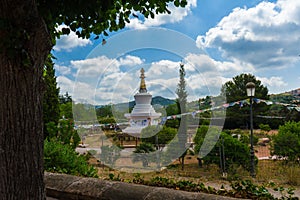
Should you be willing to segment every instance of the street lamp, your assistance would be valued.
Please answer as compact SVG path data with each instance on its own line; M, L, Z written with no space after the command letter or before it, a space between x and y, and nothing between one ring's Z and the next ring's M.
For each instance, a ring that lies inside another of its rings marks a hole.
M253 98L255 94L255 84L253 82L249 82L246 84L247 96L250 97L250 158L251 166L250 173L251 177L255 178L255 171L254 156L253 139L253 114L252 110Z

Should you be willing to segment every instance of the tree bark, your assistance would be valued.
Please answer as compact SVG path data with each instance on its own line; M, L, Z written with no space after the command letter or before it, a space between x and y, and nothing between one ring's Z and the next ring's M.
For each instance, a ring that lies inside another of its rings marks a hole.
M42 112L43 68L45 59L51 49L50 38L43 20L39 15L35 0L2 0L0 6L0 21L4 22L4 26L0 26L0 122L0 200L40 199L45 199L45 192L43 178L43 127Z

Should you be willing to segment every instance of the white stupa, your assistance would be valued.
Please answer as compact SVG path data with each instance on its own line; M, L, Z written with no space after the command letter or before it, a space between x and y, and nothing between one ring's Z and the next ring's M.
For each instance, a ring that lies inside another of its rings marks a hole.
M141 130L146 127L150 125L157 125L158 123L158 119L161 115L161 113L156 113L154 109L151 104L152 99L152 95L151 94L147 92L145 81L144 69L142 68L140 72L141 72L141 76L140 77L141 79L139 92L134 96L136 105L134 107L131 113L127 113L124 115L129 121L129 126L123 130L123 132L136 137L140 137Z

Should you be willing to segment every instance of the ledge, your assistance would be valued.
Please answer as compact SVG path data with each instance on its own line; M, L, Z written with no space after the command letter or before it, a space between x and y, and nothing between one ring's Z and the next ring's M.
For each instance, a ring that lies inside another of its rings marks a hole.
M236 200L236 198L227 197L209 194L182 191L176 190L160 187L155 187L121 182L107 181L99 179L93 178L86 178L62 174L52 173L45 172L45 176L44 176L46 188L46 192L48 197L52 197L57 199L70 200L97 200L101 199L110 200L157 200L161 199L166 200L231 200Z

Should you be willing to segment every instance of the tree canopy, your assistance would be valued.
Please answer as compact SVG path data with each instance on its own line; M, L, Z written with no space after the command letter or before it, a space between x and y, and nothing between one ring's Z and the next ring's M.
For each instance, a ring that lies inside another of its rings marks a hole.
M240 75L233 77L232 81L229 81L224 84L221 89L221 95L226 96L227 102L233 102L238 100L242 100L248 98L247 96L246 89L246 84L249 82L253 82L255 85L255 97L258 98L265 99L269 99L268 92L268 90L266 86L262 85L261 81L257 79L254 75L250 74L240 74Z
M75 1L71 0L62 1L58 0L52 1L38 0L38 9L43 18L52 37L53 41L62 34L68 34L72 31L75 32L78 37L85 38L90 38L92 33L96 35L102 34L108 36L108 32L116 31L125 27L126 23L129 23L132 16L138 17L141 15L147 18L154 18L156 14L171 13L168 9L168 3L173 2L176 7L183 7L187 5L187 0L109 0L101 1L95 0L85 1L79 0ZM60 30L55 29L60 25L67 25Z

